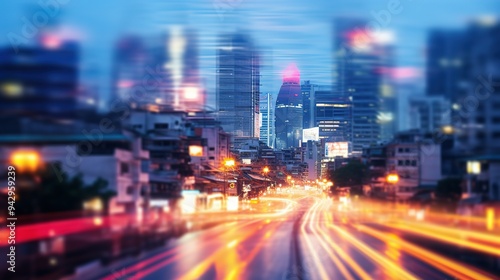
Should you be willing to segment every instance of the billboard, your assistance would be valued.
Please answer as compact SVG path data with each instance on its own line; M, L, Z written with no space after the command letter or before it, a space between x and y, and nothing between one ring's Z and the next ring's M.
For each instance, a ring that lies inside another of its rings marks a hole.
M306 143L306 142L310 140L313 141L319 141L319 127L315 127L313 128L303 129L303 133L302 142Z
M326 143L325 144L325 156L329 158L340 157L348 158L349 154L349 149L350 143L348 142L328 142Z

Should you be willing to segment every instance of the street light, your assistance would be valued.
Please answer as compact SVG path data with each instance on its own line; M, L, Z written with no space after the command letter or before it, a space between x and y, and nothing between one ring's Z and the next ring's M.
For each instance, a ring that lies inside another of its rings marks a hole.
M386 179L388 183L393 184L394 184L398 183L399 179L399 176L396 174L391 174L387 175Z
M226 201L227 197L227 190L226 192L227 184L227 170L229 167L233 167L235 165L235 161L236 160L228 158L230 159L225 159L224 162L225 171L224 174L224 198Z
M269 169L266 165L263 169L264 174L268 175L267 174L269 171Z
M262 171L263 171L265 179L267 180L267 175L270 170L269 167L265 166Z
M395 187L395 184L397 184L399 180L399 178L398 174L392 173L387 175L386 180L387 182ZM394 189L394 199L396 199L396 189Z

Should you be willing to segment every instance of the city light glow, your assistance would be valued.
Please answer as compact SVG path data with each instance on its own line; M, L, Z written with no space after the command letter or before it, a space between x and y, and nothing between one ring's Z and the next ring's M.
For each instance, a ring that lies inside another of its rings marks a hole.
M15 166L21 171L34 171L39 167L41 163L41 159L39 153L35 151L27 150L19 150L19 151L12 152L10 162Z

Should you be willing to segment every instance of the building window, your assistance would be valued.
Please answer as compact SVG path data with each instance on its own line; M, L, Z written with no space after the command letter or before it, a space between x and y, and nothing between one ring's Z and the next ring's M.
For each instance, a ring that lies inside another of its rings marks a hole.
M149 172L149 160L142 160L141 163L141 172L145 173Z
M211 156L210 158L209 156L209 160L215 160L215 157Z
M214 151L216 149L213 147L209 147L209 151Z
M398 160L398 166L403 166L403 161L402 160Z
M135 129L142 129L143 126L140 124L135 124L131 126Z
M155 123L154 128L157 129L168 129L169 127L168 123Z
M410 166L410 160L405 160L405 166Z
M411 152L410 151L410 149L408 148L406 148L403 150L407 153Z
M416 166L417 165L416 160L412 160L411 164L412 166Z
M403 152L403 148L398 148L398 153L402 153Z
M128 186L130 187L127 187L126 192L128 195L133 195L134 193L134 188L132 186Z
M120 174L128 174L129 172L129 167L128 163L122 162L120 164Z

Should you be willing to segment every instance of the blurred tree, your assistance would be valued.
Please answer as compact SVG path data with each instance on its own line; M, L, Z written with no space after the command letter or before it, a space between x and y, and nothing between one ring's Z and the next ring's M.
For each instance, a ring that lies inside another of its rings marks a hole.
M26 215L38 213L49 213L83 210L83 202L93 198L99 198L103 201L103 205L107 206L111 197L116 193L108 188L108 182L101 178L96 179L92 184L86 186L83 181L81 173L71 178L65 173L56 174L57 170L61 170L60 165L56 165L52 166L46 165L36 172L27 174L18 174L18 177L25 177L22 179L31 181L31 184L26 184L22 187L20 186L16 187L16 213L19 215Z
M346 165L341 167L335 170L330 173L330 178L334 183L334 189L338 187L352 187L351 192L357 194L362 193L362 186L369 176L369 174L367 166L358 161L351 161Z

